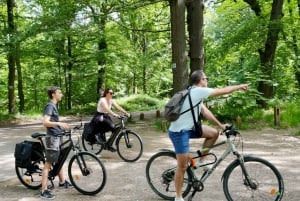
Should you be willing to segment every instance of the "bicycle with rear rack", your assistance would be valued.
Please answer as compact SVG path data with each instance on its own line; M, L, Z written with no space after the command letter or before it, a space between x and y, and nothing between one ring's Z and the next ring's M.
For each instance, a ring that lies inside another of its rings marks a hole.
M228 201L236 201L241 200L245 201L256 200L279 201L282 199L284 192L284 181L278 169L270 162L264 159L250 155L244 155L239 153L236 147L242 141L241 134L232 126L230 126L220 133L226 136L226 140L220 142L205 150L199 150L191 154L189 163L185 173L182 191L182 196L185 197L192 191L188 198L188 201L192 201L194 195L204 189L204 183L226 157L231 153L236 156L236 159L229 164L225 170L222 177L223 185L223 189L225 196ZM177 164L175 151L164 149L153 155L148 161L146 167L146 175L147 181L153 191L162 198L173 201L176 194L174 180L175 173ZM227 145L227 147L222 155L218 158L214 153L202 154L202 153L222 145ZM203 156L209 158L207 163L203 164L194 162ZM197 169L203 169L203 174L199 177L196 173Z
M86 140L86 136L82 136L82 143L85 150L93 153L98 154L103 150L113 151L112 146L115 142L116 150L120 158L127 162L134 162L138 160L142 156L143 150L143 143L141 137L136 133L126 128L125 121L128 117L124 115L119 117L118 116L119 121L116 125L114 131L107 140L105 136L105 139L101 141L97 140L106 134L96 133L95 136L95 140L91 142Z
M54 185L53 181L63 167L64 163L67 159L72 149L74 154L70 159L68 165L68 174L70 181L76 190L85 195L94 195L100 192L104 187L106 183L107 176L105 167L98 157L95 154L81 150L80 145L80 132L76 132L80 130L80 127L75 127L69 131L65 131L58 137L62 137L66 138L60 146L60 155L57 163L53 164L53 165L49 172L48 178L51 183L48 187L48 189L53 189ZM30 136L36 141L31 141L31 143L37 143L40 148L41 146L41 152L31 159L30 164L26 166L19 165L16 160L15 170L18 178L23 185L31 189L38 189L41 187L42 177L42 172L45 162L45 147L43 138L47 135L39 133L34 133ZM77 135L76 137L75 132Z

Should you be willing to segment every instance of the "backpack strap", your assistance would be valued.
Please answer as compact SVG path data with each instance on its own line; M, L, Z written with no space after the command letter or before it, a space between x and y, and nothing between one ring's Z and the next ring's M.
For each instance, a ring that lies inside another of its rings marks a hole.
M200 114L199 110L199 106L202 101L202 100L194 106L193 106L190 93L190 88L188 94L188 96L191 109L190 107L190 109L192 113L194 124L195 128L197 124L197 123L194 112L194 109L193 108L197 106L198 106L197 113L198 111L198 122L199 120Z
M190 101L190 108L189 108L186 110L180 113L180 115L181 115L191 110L192 110L199 105L202 101L202 99L200 102L193 106L191 100ZM190 98L188 99L192 99L190 97L190 92L192 88L193 87L189 87L188 90L188 94L186 95Z

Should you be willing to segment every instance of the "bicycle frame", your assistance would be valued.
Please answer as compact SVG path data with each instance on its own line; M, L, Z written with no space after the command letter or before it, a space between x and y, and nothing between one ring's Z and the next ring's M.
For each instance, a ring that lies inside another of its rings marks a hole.
M58 160L53 166L53 167L49 172L49 176L48 176L51 181L55 178L54 177L58 175L66 160L70 152L73 147L72 139L68 139L67 141L63 142L60 146L60 154ZM66 147L63 147L68 143L70 144Z
M192 168L191 164L187 167L192 170L192 185L194 189L191 196L190 196L189 200L191 200L197 191L202 191L204 187L203 185L204 183L208 178L220 164L230 153L233 153L237 158L237 159L231 162L228 167L237 161L239 161L239 165L241 166L242 171L245 176L245 179L247 183L250 187L252 189L256 189L257 185L252 181L245 167L244 162L243 155L242 155L238 152L236 147L234 143L232 141L231 135L226 133L226 137L227 139L221 142L217 143L210 147L203 150L202 151L207 151L214 148L224 145L228 144L228 148L217 158L215 154L211 153L205 154L206 155L201 155L201 151L199 150L197 152L198 156L192 158L191 160L192 160L199 157L212 154L215 158L215 161L198 167L208 166L207 165L213 164L212 167L205 170L200 179L200 181L197 177L194 172L194 168ZM223 172L222 178L223 180L226 170L225 168L224 174Z
M256 197L260 200L271 200L280 201L284 193L284 183L281 174L274 165L267 160L251 155L244 155L242 149L240 154L237 149L238 143L242 142L240 134L232 125L221 132L226 136L226 139L213 145L210 147L195 151L191 151L184 178L182 188L182 196L184 197L191 193L187 201L192 201L194 195L204 189L204 183L226 157L231 153L237 157L231 161L225 169L222 176L223 189L226 199L231 201L238 200L252 200ZM165 199L173 200L176 192L176 184L174 183L175 172L178 164L173 160L177 158L174 150L162 149L158 153L154 154L148 161L146 167L146 175L147 181L151 188L156 194ZM208 153L207 152L222 145L226 145L226 149L217 155L212 152ZM197 164L194 160L202 157L207 155L205 164L201 163ZM198 167L204 167L202 171L204 170L203 174L198 177L196 173ZM240 137L236 140L236 136ZM200 152L206 153L208 154L203 154Z
M78 147L77 146L74 142L72 138L72 135L73 131L69 131L71 132L65 132L65 134L58 137L60 137L67 136L68 138L66 141L62 142L61 146L60 144L60 154L57 162L54 164L53 165L49 172L48 178L51 182L51 185L54 187L53 181L55 178L59 173L64 164L67 159L69 154L72 149L74 150L75 154L76 155ZM77 129L75 126L74 130Z
M232 153L240 158L240 155L239 155L235 146L231 141L230 137L227 138L227 139L221 142L217 143L212 146L211 147L205 149L205 152L207 149L209 150L223 145L228 144L229 145L227 149L225 150L221 156L217 158L215 155L216 160L212 163L205 164L205 165L199 167L201 167L206 166L212 164L214 165L206 171L205 172L202 176L200 180L203 184L206 180L213 172L226 157L231 153ZM201 155L201 150L197 151L198 155L199 156L193 157L193 159L198 158L202 156L208 155L210 154ZM214 155L215 154L211 153L212 154Z
M109 147L113 145L114 142L118 136L122 131L126 129L124 119L124 117L121 117L120 119L120 123L119 123L115 126L115 130L114 133L113 131L111 135L106 142L105 144L104 142L105 147Z

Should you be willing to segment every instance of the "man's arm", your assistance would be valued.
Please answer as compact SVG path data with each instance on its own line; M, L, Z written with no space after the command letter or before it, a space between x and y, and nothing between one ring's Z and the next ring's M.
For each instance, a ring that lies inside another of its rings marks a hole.
M218 89L214 89L214 91L209 95L212 96L218 96L228 94L238 90L247 90L249 85L250 84L240 84L242 85L237 85L229 86L222 88Z
M205 119L206 119L218 126L223 130L225 129L225 125L220 122L204 104L202 104L201 111L201 113Z
M68 130L69 129L69 125L67 123L59 122L51 122L50 119L50 115L44 115L43 119L43 123L44 127L53 127L58 126L65 130Z

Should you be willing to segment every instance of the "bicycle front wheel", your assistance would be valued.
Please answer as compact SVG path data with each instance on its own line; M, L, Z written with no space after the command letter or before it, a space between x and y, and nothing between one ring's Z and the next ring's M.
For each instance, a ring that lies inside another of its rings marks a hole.
M143 144L141 139L139 135L131 131L127 131L122 133L118 136L118 137L116 141L116 145L118 153L118 154L124 161L129 162L134 162L138 160L141 156L143 152Z
M23 185L30 189L38 189L41 187L42 183L42 171L44 166L44 162L42 161L38 162L35 162L31 168L22 168L16 165L15 168L16 173L18 178Z
M100 192L104 187L106 183L106 177L107 179L106 170L103 164L97 156L91 153L87 152L81 152L72 157L69 163L68 170L68 174L71 182L75 188L77 190L81 193L85 195L94 195Z
M164 199L170 200L174 200L176 193L174 179L177 163L176 156L174 152L168 151L163 151L157 153L150 158L147 163L146 168L146 178L149 185L154 192L159 196ZM184 197L190 192L191 188L191 174L190 169L187 169L184 176L184 181L182 191L182 196Z
M92 143L85 140L84 136L82 136L82 141L83 149L86 151L93 153L97 155L103 150L103 145L98 143L99 142L94 142Z
M273 164L263 159L255 157L248 156L244 156L244 165L247 172L251 181L254 185L250 186L248 181L247 181L240 165L239 161L237 160L228 166L224 173L223 184L223 189L227 200L232 201L237 201L241 200L246 201L258 200L271 201L280 201L283 195L284 191L284 185L282 177L280 173Z

